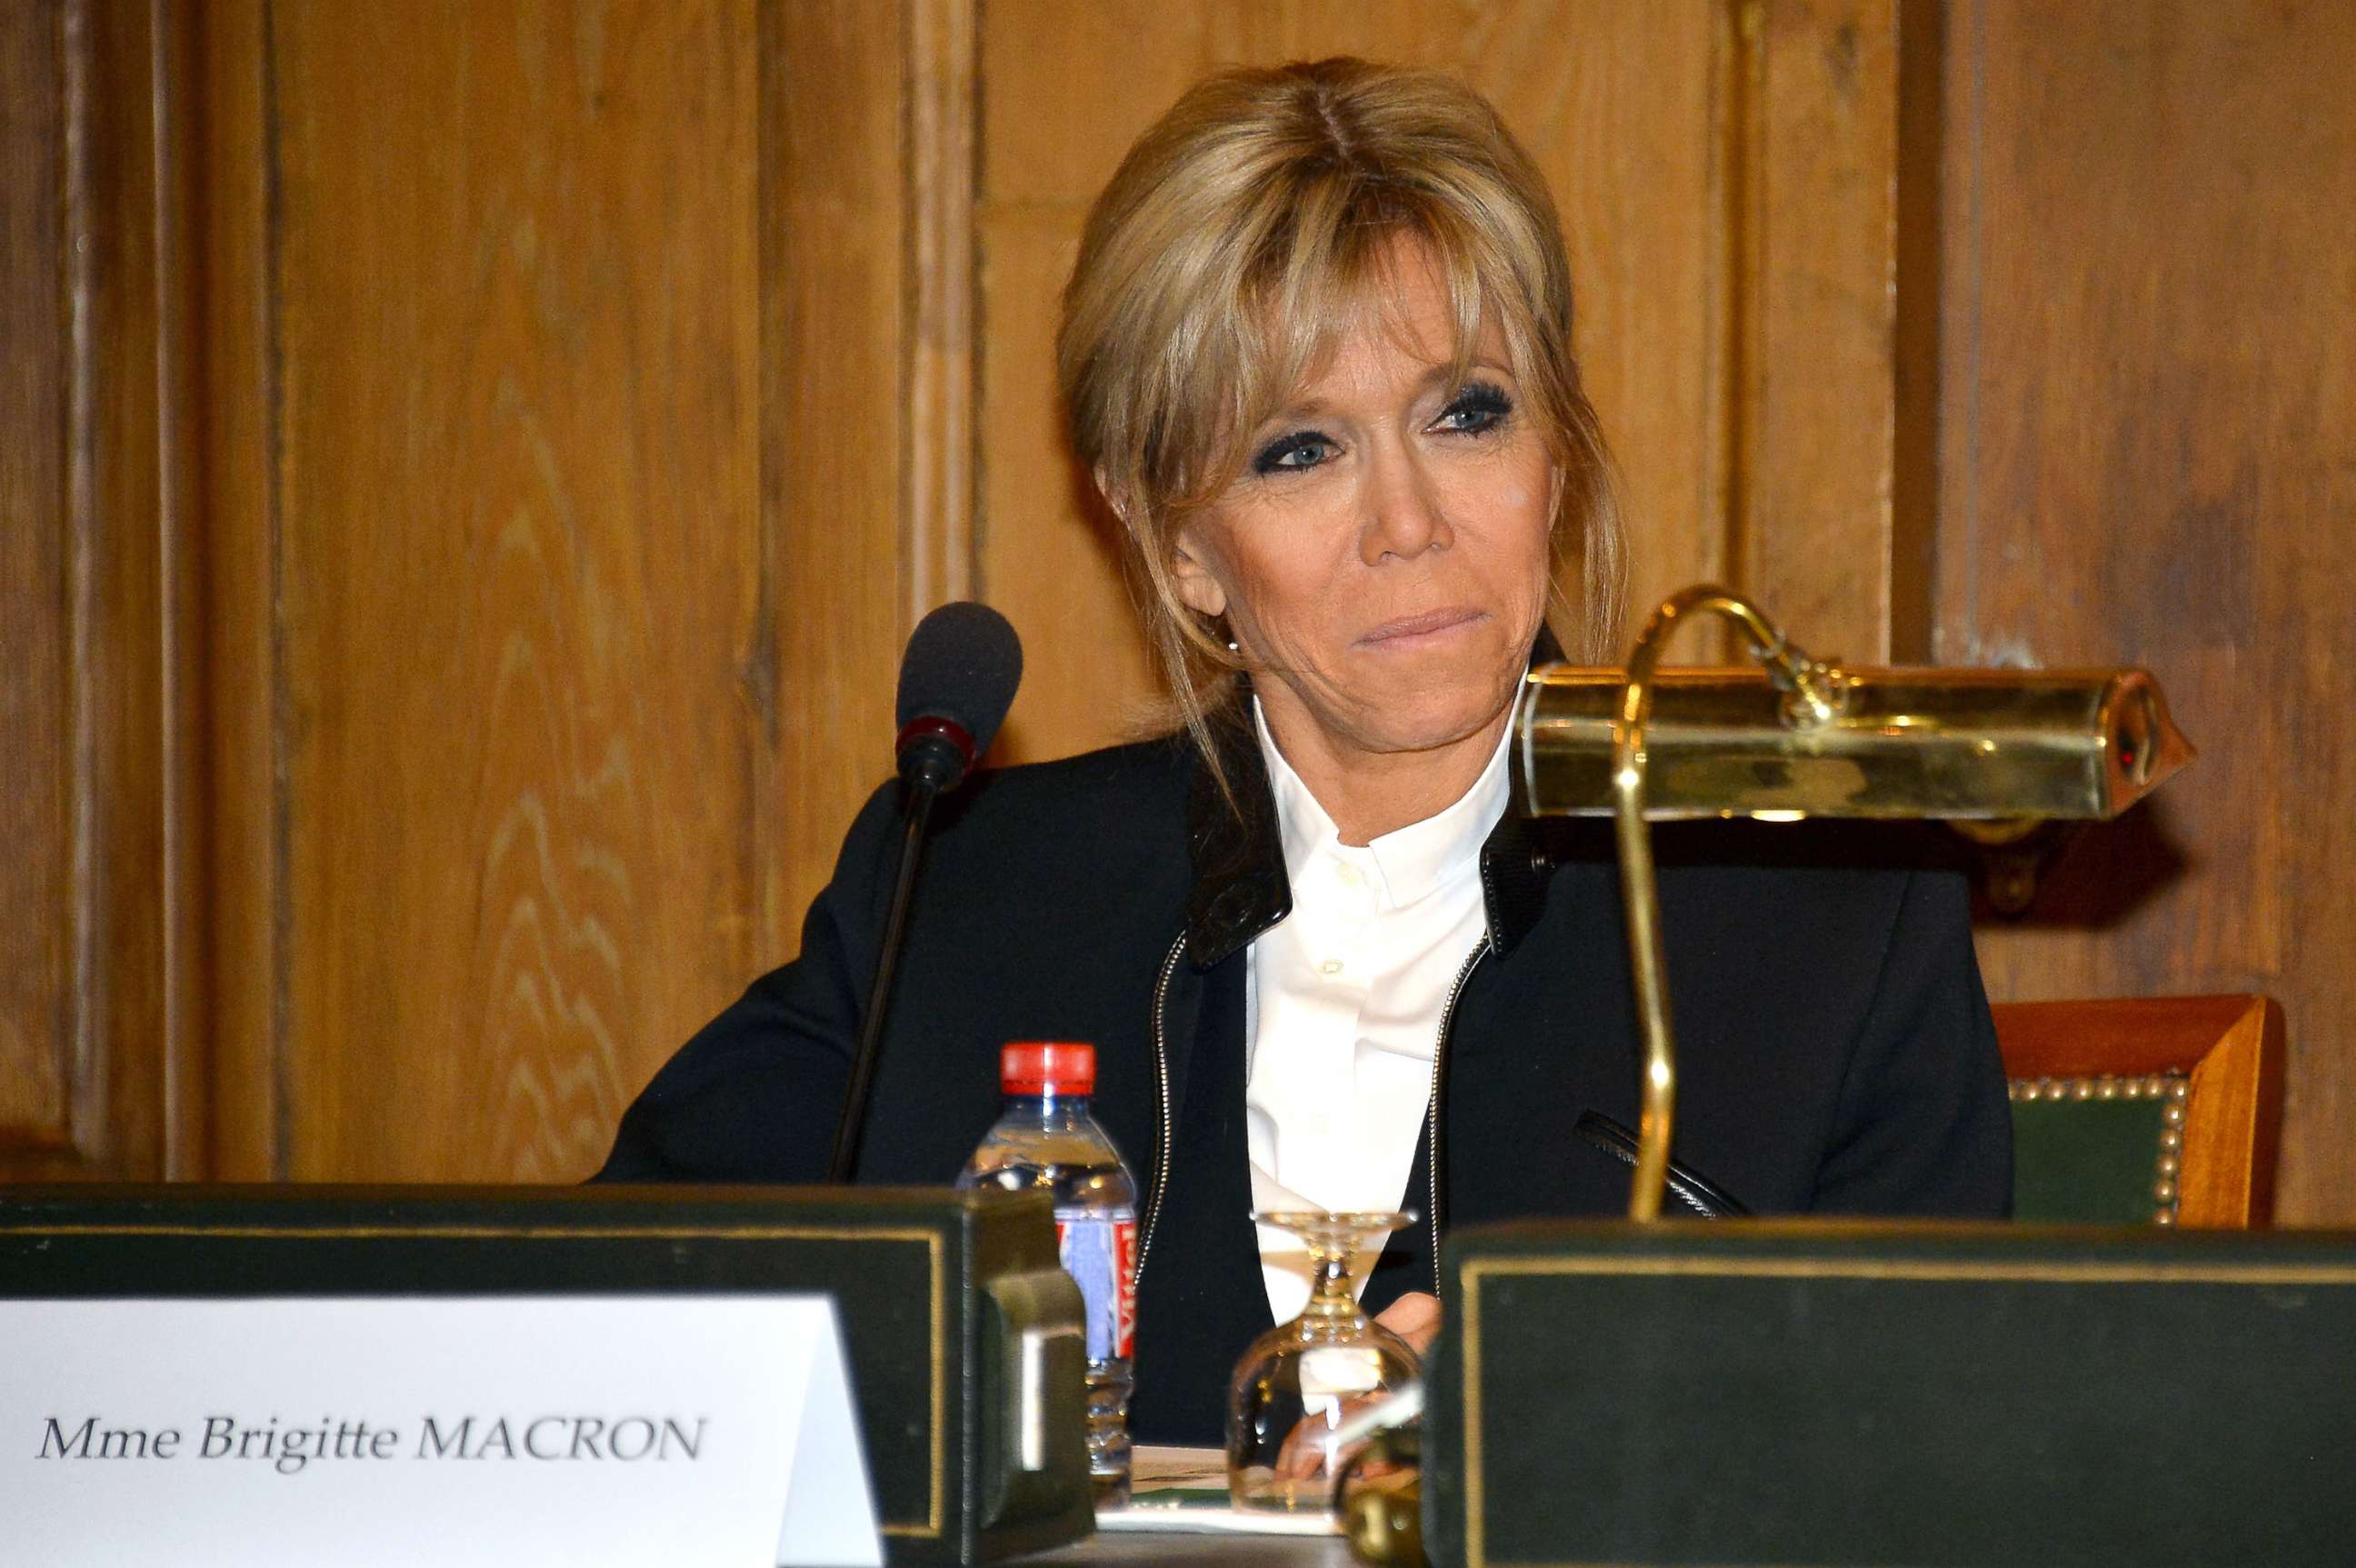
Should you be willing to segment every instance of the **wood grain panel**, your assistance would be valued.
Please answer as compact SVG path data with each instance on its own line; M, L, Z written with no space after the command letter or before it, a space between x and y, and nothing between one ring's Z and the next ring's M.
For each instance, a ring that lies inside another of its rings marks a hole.
M1623 473L1633 553L1630 635L1651 606L1681 585L1721 577L1729 569L1730 337L1737 299L1730 289L1726 96L1732 39L1724 6L1697 4L1638 6L1596 0L1568 7L1526 6L1488 39L1472 81L1492 97L1539 163L1554 190L1566 232L1580 306L1579 349L1592 395Z
M1038 760L1129 739L1151 727L1152 703L1161 689L1120 566L1115 531L1067 450L1055 390L1052 349L1061 293L1077 247L1076 220L1069 209L1038 207L997 213L986 223L986 309L992 328L982 348L981 411L991 437L984 449L982 500L977 536L981 596L1012 620L1023 639L1025 668L1018 699L992 754L999 762Z
M1149 666L1080 477L1062 454L1051 371L1055 302L1086 209L1130 141L1194 79L1213 66L1352 52L1454 70L1492 98L1547 173L1561 209L1581 297L1580 345L1595 397L1622 461L1635 532L1637 604L1726 565L1728 293L1720 106L1732 29L1724 8L1698 0L1637 6L1606 0L1519 5L1234 3L1174 8L1142 3L1077 6L1044 0L995 0L982 10L980 231L983 256L981 419L987 436L977 540L979 588L1023 629L1033 664L1009 727L1008 756L1049 757L1121 738L1152 693Z
M199 286L191 308L192 444L197 451L190 502L200 542L195 609L202 624L202 715L197 739L204 750L201 951L198 960L203 991L204 1173L219 1180L263 1181L286 1177L288 1045L284 1026L284 784L277 737L283 690L277 567L281 522L277 431L280 383L272 220L277 179L268 0L208 0L179 14L192 100L188 143L189 245Z
M984 5L977 43L981 91L976 224L980 262L980 499L974 525L976 592L1011 618L1024 642L1025 677L993 757L1001 762L1040 760L1126 739L1159 689L1119 572L1110 528L1067 451L1055 382L1053 348L1061 290L1070 267L1087 203L1110 175L1126 145L1197 75L1209 56L1209 8L1129 3L1078 7L1033 0Z
M71 205L78 347L72 476L79 628L76 696L82 844L78 896L80 1032L75 1101L76 1144L96 1170L112 1176L161 1174L166 1110L164 979L166 886L161 590L159 369L161 323L155 10L147 5L70 5L66 40L88 101L78 127L86 139L73 166L80 200Z
M284 1166L295 1178L577 1177L602 1155L622 1104L674 1044L736 991L766 955L757 789L768 742L758 464L755 17L746 4L419 4L365 7L275 6L267 18L278 225L271 241L278 362L280 722L274 736L284 792L283 1028L290 1062Z
M2340 586L2356 568L2356 373L2346 327L2356 287L2356 117L2346 91L2356 12L2330 3L2231 5L2136 1L2062 6L1958 3L1949 14L1938 651L1950 663L2144 663L2158 673L2203 759L2142 813L2083 837L2063 856L2026 926L1987 931L1981 945L1992 991L2007 997L2260 990L2284 1001L2290 1055L2278 1214L2288 1224L2356 1219L2344 1153L2356 1131L2356 983L2335 955L2350 942L2356 867L2343 849L2356 761L2338 718L2356 644L2356 610Z
M189 0L151 0L148 47L155 312L154 510L156 582L157 745L160 873L156 900L160 928L161 1175L174 1180L208 1174L213 1104L209 1058L211 1023L212 786L209 726L211 701L207 580L210 553L202 503L204 398L199 317L204 277L197 217L204 197L197 156L201 98L194 83L199 58Z
M69 1138L67 1093L72 1067L71 912L73 822L68 804L76 770L69 720L73 629L67 553L70 523L64 456L72 387L70 322L65 309L67 104L61 4L16 5L0 12L0 1147L52 1147Z
M971 137L955 32L917 40L865 5L403 6L372 17L227 0L193 29L204 432L210 902L208 1015L215 1043L211 1169L230 1176L573 1177L601 1157L619 1108L680 1041L759 972L787 958L851 815L884 770L892 682L922 551L938 585L958 571L962 451L955 301L913 290L905 118L919 87L933 105L937 150ZM934 192L929 242L953 248L964 209ZM916 439L908 410L923 397L933 433Z
M1730 568L1813 653L1885 663L1892 654L1893 598L1894 324L1893 265L1898 98L1896 24L1890 0L1784 0L1744 9L1740 150L1745 195L1739 217L1739 317Z
M905 230L906 266L902 318L905 435L902 509L905 619L910 626L938 604L972 596L975 441L977 242L974 228L978 118L975 0L931 0L906 12L902 47L904 91L903 211L880 214L867 202L868 221L896 215ZM855 28L856 48L872 66L889 62L871 27ZM858 81L862 77L807 72L805 83ZM888 92L871 91L876 104L889 102ZM801 139L787 134L781 144L790 150Z
M17 6L0 24L0 623L8 628L6 690L0 697L0 832L9 863L0 880L0 1176L154 1176L165 1169L163 773L157 529L159 302L154 13L143 7L73 4Z
M970 407L959 412L956 379L971 365L953 321L933 316L921 366L906 336L912 317L905 204L904 72L910 49L900 8L843 0L774 0L761 10L759 138L762 527L774 584L760 620L772 647L768 768L759 795L774 822L760 852L769 880L766 966L794 953L802 913L826 881L851 816L887 772L896 664L911 622L913 560L929 560L938 573L970 572L939 536L963 534L970 517L969 457L954 449L970 435ZM955 96L954 40L931 40L936 106ZM925 540L906 539L903 507L921 494L931 526ZM916 437L908 402L918 394L933 416ZM943 180L956 177L951 159L938 153L930 166ZM950 249L937 223L926 231L939 250ZM942 282L936 302L956 298L954 282ZM963 209L947 198L932 212ZM943 128L929 145L956 139Z

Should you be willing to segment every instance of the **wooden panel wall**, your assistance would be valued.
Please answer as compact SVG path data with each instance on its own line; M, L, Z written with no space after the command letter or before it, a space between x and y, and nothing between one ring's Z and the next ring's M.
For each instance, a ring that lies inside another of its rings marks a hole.
M971 132L970 12L953 5L565 0L494 7L417 0L368 10L228 0L183 18L203 96L200 247L213 703L208 714L214 1173L259 1179L573 1179L595 1167L623 1105L685 1036L795 947L800 914L829 873L844 825L884 772L897 654L916 613L965 589L969 331L939 248L970 247L954 149Z
M2006 0L401 0L360 8L263 0L34 0L0 16L0 618L11 668L0 705L0 1172L570 1180L594 1165L622 1105L687 1031L785 956L851 814L881 774L899 644L925 607L967 593L997 602L1024 632L1031 668L999 759L1055 756L1124 736L1151 682L1113 561L1055 425L1049 341L1082 210L1133 134L1211 65L1350 51L1442 65L1492 96L1555 182L1580 287L1580 353L1625 470L1643 604L1697 577L1744 582L1824 650L1959 662L2140 659L2160 671L2209 757L2151 813L2073 848L2028 924L1984 935L1991 986L2011 996L2262 987L2286 997L2294 1057L2282 1217L2356 1219L2338 1168L2356 1115L2356 998L2319 956L2348 939L2349 886L2329 837L2353 755L2320 717L2356 632L2340 606L2350 461L2351 14L2325 1L2032 4Z
M775 570L759 499L758 33L747 5L451 4L352 8L266 4L223 9L212 70L227 157L212 212L222 271L253 290L211 370L226 407L245 403L214 518L226 572L220 618L241 639L219 687L235 733L221 759L245 816L220 894L240 926L220 960L241 1028L222 1058L223 1172L289 1177L569 1179L594 1163L627 1096L689 1023L716 1008L776 948L762 849L775 827Z
M1032 667L1001 759L1051 756L1122 737L1151 678L1123 592L1060 445L1048 363L1055 300L1081 211L1130 134L1211 64L1345 49L1445 64L1492 91L1558 181L1586 287L1588 357L1626 457L1646 593L1772 552L1802 467L1759 461L1788 431L1816 431L1806 486L1862 499L1866 534L1887 526L1887 421L1847 428L1843 403L1886 407L1887 180L1894 128L1888 0L1674 6L986 4L402 4L361 13L240 0L189 16L200 81L210 624L215 1171L278 1177L571 1177L592 1166L625 1100L691 1027L794 945L794 925L880 766L898 644L923 608L964 592L1000 603L1026 634ZM1753 273L1829 227L1865 248L1807 288L1765 288ZM1888 639L1879 598L1832 594L1858 646Z
M2016 997L2265 991L2285 1002L2291 1058L2277 1216L2286 1224L2356 1220L2348 1151L2356 1135L2356 987L2341 957L2356 930L2356 868L2346 823L2356 791L2356 754L2341 717L2356 642L2356 113L2347 91L2356 57L2356 11L2329 0L2264 5L2121 1L2060 5L1956 3L1948 18L1938 653L1944 662L2137 662L2158 671L2201 760L2138 814L2084 837L2063 855L2026 925L1982 934L1991 990Z
M226 0L178 17L198 86L200 309L211 696L204 722L213 1174L250 1178L573 1179L595 1166L623 1104L689 1032L795 947L800 912L827 875L844 825L882 773L898 650L917 608L964 585L917 564L970 513L958 494L965 328L920 313L954 268L908 265L916 218L955 234L961 209L913 215L908 101L919 87L957 106L955 8L733 3L398 4L367 11ZM927 343L940 366L930 422L917 417L915 369Z

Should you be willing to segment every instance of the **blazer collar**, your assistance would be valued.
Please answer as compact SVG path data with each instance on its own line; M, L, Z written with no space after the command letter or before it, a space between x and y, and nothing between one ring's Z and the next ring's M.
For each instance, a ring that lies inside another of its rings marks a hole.
M1259 749L1248 721L1232 709L1212 723L1213 743L1233 793L1232 805L1208 766L1195 765L1190 782L1187 823L1193 874L1186 910L1186 957L1198 971L1220 962L1287 918L1293 908L1277 809ZM1510 806L1482 846L1481 871L1488 942L1494 954L1504 958L1535 925L1541 913L1552 864L1536 823ZM1542 629L1530 661L1534 664L1560 660L1552 636Z

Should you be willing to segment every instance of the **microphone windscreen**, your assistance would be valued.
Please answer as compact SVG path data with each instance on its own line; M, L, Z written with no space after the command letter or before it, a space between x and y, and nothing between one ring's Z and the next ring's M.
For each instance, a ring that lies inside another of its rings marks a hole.
M912 634L903 660L897 693L896 722L903 730L914 720L927 717L948 719L971 735L976 758L986 753L1011 706L1022 676L1023 658L1018 635L1002 615L980 602L958 601L941 606L924 617Z

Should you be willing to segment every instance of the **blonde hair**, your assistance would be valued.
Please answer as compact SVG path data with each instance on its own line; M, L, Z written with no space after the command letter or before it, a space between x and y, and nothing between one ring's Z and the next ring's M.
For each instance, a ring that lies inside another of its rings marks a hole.
M1210 623L1181 600L1173 571L1178 534L1190 512L1215 499L1243 469L1246 442L1368 310L1397 241L1410 240L1428 253L1450 291L1457 378L1466 375L1484 323L1494 320L1558 475L1547 619L1568 655L1601 663L1615 658L1626 564L1612 463L1572 352L1572 289L1556 212L1541 175L1488 104L1464 84L1433 72L1337 59L1218 73L1192 87L1132 147L1089 213L1065 300L1056 360L1076 451L1101 485L1124 529L1126 560L1180 718L1208 755L1209 724L1227 703L1237 661ZM1575 605L1563 585L1575 575L1581 590Z

